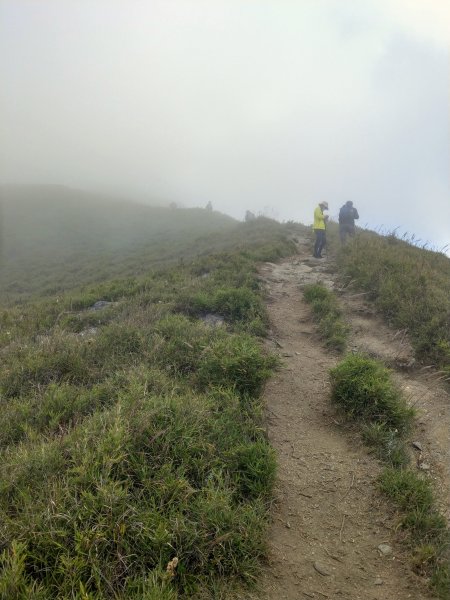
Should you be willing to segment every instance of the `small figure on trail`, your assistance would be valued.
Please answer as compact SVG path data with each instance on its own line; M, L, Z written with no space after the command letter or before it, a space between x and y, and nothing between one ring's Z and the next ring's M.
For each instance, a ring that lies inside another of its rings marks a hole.
M213 209L211 201L209 201L206 206L205 209L208 211L212 211Z
M315 209L314 214L314 221L313 228L315 233L314 258L322 258L322 251L326 245L326 223L328 219L328 215L324 215L324 210L328 210L328 204L326 201L322 201Z
M359 219L359 215L357 209L353 205L353 201L347 201L341 208L339 214L339 223L340 239L342 244L345 244L347 236L353 237L355 234L355 219Z

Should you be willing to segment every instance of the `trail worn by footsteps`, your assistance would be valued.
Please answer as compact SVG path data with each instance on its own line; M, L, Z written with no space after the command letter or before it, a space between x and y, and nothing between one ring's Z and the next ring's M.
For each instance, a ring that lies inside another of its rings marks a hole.
M270 534L269 564L263 577L260 600L306 599L369 600L425 600L433 597L411 570L410 564L395 541L394 522L386 505L376 491L376 479L381 466L343 431L329 401L329 370L339 359L324 350L315 333L309 306L304 303L301 289L304 284L319 281L332 288L333 275L327 262L307 258L306 253L276 264L266 263L261 269L261 276L267 287L273 346L282 357L283 366L268 384L265 394L267 407L269 437L277 452L279 468L273 522Z

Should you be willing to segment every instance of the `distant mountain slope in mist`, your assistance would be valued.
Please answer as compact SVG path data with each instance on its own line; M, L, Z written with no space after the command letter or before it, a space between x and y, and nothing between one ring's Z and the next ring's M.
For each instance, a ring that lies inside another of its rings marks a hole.
M0 207L0 254L1 296L25 296L31 293L52 293L78 285L120 275L133 275L141 273L155 265L165 263L202 252L202 237L212 235L224 241L239 224L232 217L202 209L176 209L148 206L122 201L59 186L5 186L1 188Z

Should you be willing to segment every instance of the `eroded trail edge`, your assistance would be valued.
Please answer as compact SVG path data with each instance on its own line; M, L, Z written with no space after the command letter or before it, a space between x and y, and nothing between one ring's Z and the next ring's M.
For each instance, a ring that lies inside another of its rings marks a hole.
M279 467L273 523L271 527L269 565L263 580L263 597L267 599L316 598L335 598L353 600L429 599L433 597L422 580L412 572L410 562L396 538L396 522L388 505L376 490L376 480L381 467L342 426L329 401L328 372L340 359L325 351L315 332L309 307L303 302L302 287L308 283L321 282L331 288L334 284L333 266L307 257L306 251L279 264L266 263L260 270L268 292L268 308L272 327L271 349L277 351L283 360L283 367L270 381L265 392L269 438L277 453ZM367 341L360 322L357 336L351 341L358 346ZM449 446L443 438L438 450L445 454ZM442 474L443 498L447 490L446 473ZM444 423L450 420L449 410L439 418ZM392 352L392 343L385 346ZM440 410L446 411L444 401Z

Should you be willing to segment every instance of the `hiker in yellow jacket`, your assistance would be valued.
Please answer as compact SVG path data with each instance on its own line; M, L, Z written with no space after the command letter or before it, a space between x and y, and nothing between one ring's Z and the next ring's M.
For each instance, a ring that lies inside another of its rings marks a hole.
M324 215L324 210L328 210L328 204L326 201L322 201L316 208L314 212L314 223L313 228L315 233L314 258L322 258L322 251L326 244L326 222L328 219L328 215Z

